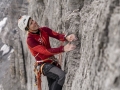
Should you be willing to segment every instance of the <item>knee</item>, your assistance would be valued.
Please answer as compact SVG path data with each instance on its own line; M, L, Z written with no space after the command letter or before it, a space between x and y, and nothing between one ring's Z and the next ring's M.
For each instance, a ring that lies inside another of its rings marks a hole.
M59 78L61 79L65 79L65 72L63 71L60 76Z

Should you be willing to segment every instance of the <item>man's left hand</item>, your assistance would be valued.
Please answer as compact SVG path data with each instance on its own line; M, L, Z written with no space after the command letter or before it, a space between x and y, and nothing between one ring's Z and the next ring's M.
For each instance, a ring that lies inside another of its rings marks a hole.
M77 39L74 34L71 34L67 36L66 39L70 42L77 40Z

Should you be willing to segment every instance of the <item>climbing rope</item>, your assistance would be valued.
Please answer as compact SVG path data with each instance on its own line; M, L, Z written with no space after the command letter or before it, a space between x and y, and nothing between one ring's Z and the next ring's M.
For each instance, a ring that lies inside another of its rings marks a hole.
M62 64L62 53L59 54L59 59L58 60L61 67ZM61 41L61 47L64 43L64 41Z
M39 66L37 62L36 62L34 66L34 70L36 77L37 81L36 79L36 85L38 86L38 90L42 90L41 87L41 75L43 74L42 69L45 63L40 66Z

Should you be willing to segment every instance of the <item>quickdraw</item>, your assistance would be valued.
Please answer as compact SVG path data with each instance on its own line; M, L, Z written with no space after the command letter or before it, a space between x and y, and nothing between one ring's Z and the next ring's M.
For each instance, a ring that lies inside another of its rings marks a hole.
M38 86L38 90L42 90L41 87L41 74L43 74L42 69L45 64L45 63L39 66L37 62L36 62L34 66L34 70L36 78L36 85Z

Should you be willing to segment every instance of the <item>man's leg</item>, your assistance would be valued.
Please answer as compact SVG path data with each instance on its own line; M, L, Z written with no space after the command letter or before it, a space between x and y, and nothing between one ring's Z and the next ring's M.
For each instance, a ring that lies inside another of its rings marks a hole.
M55 80L51 78L47 77L48 84L49 90L51 90L51 87L53 83Z
M43 71L44 75L54 80L53 84L52 82L51 89L49 90L62 90L62 87L64 83L65 77L65 72L60 69L57 67L51 64L45 64L43 68Z

